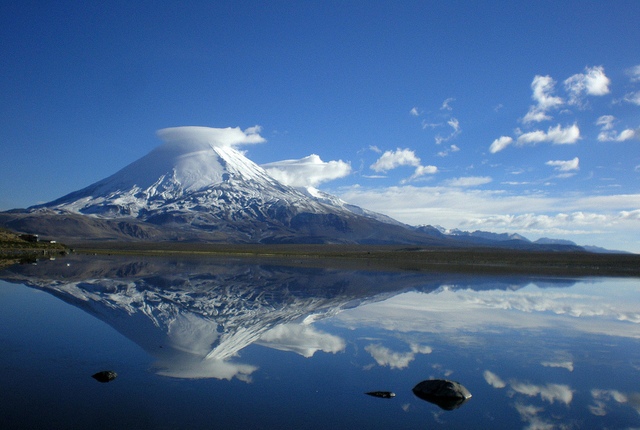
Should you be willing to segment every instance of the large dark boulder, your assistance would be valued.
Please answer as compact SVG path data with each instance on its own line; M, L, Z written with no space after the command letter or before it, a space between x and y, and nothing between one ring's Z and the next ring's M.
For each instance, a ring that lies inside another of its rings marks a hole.
M412 390L415 395L421 399L435 404L445 410L452 410L458 408L473 396L462 384L454 381L436 379L434 380L426 380L419 383Z

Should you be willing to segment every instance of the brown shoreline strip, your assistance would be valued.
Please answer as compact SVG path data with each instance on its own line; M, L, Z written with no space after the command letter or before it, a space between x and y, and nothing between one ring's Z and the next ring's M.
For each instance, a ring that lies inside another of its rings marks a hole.
M543 252L488 248L436 248L411 246L323 245L238 245L164 242L154 243L138 242L134 243L94 242L71 245L77 253L117 254L121 255L217 257L250 258L278 260L279 264L298 265L375 270L466 272L580 276L617 276L640 277L640 254L600 254L584 252Z

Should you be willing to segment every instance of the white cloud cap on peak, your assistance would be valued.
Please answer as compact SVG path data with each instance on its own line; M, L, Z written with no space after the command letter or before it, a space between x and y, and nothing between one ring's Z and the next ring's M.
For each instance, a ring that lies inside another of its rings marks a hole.
M161 129L157 131L157 136L167 143L206 145L207 144L216 147L225 147L248 144L264 143L266 140L260 135L261 127L257 125L243 131L238 127L216 128L200 126L184 126Z
M341 160L325 162L316 154L312 154L308 156L298 159L284 160L260 165L265 169L269 175L286 185L297 187L306 187L310 186L314 187L321 183L344 177L350 174L351 170L351 165Z

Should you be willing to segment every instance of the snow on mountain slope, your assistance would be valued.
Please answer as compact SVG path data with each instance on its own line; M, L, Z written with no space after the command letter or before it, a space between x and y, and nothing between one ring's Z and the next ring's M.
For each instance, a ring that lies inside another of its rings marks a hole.
M313 187L309 186L310 187L296 188L302 193L324 204L345 210L357 215L364 216L384 223L407 227L407 225L396 220L386 215L368 210L355 205L350 204L335 196L324 192Z

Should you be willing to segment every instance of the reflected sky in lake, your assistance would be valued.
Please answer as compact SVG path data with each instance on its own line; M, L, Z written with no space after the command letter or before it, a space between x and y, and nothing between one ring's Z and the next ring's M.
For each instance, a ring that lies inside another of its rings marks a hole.
M640 428L640 281L636 279L575 279L510 276L480 277L467 274L361 271L298 267L267 261L69 256L59 260L15 266L0 273L1 375L0 428L434 428ZM416 397L410 390L424 379L448 379L461 382L474 396L458 409L449 412ZM90 375L102 370L115 370L119 377L106 384L97 383ZM372 391L393 391L395 398L376 398L363 394Z

